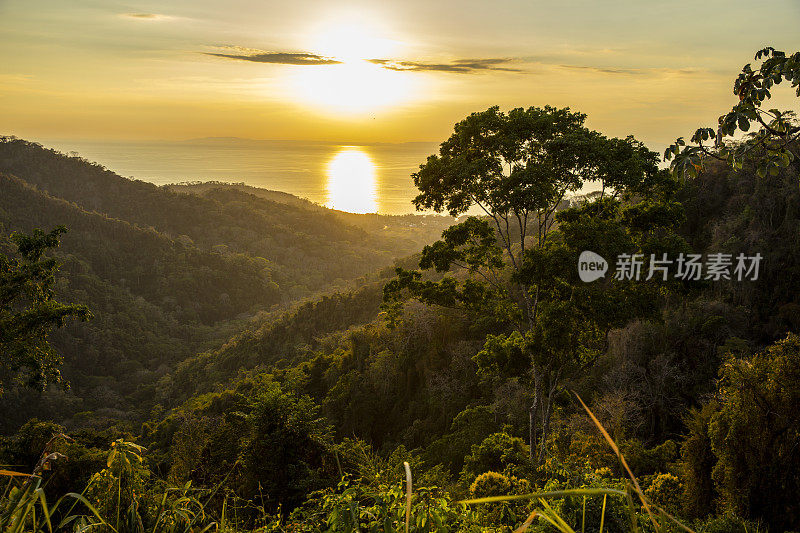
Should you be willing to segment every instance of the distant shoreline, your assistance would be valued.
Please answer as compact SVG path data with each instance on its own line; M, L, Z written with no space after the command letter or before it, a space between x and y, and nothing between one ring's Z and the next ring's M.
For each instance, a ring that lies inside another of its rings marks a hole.
M417 193L410 176L426 158L438 149L438 144L425 142L353 144L314 141L260 140L230 138L202 138L182 141L137 141L35 140L45 146L54 148L67 154L76 153L82 157L100 164L121 175L150 182L160 186L184 182L217 181L228 183L240 183L268 190L284 192L320 205L326 205L326 164L343 147L357 146L365 150L375 163L378 213L392 215L417 214L411 201Z

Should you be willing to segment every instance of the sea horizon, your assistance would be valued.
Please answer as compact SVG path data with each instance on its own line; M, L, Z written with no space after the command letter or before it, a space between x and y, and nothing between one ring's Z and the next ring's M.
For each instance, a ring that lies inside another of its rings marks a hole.
M411 176L428 156L438 151L438 143L417 141L396 143L374 142L349 143L325 141L254 139L235 137L202 137L182 140L157 140L26 139L70 155L76 155L101 165L122 176L162 185L194 181L238 183L291 194L318 204L347 211L359 211L335 204L331 162L340 154L346 152L360 155L373 172L369 176L374 193L373 201L360 211L392 215L422 213L415 210L412 200L418 193Z

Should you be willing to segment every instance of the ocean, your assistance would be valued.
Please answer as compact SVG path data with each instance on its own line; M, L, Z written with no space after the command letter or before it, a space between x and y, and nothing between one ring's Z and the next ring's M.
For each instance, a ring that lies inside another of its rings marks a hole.
M418 194L410 175L437 149L436 143L415 143L348 145L321 142L254 140L231 138L208 138L183 141L80 141L57 140L40 141L43 145L67 153L74 152L90 161L94 161L121 175L158 184L197 181L243 182L248 185L290 193L323 205L345 210L397 215L416 212L410 201ZM337 205L336 190L341 198L344 186L344 196L353 191L348 205Z

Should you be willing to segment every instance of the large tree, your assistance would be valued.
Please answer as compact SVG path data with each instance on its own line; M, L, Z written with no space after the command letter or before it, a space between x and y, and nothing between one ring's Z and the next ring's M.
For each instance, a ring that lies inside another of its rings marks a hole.
M57 246L61 235L66 232L66 228L60 226L48 233L36 228L31 235L16 233L0 241L0 396L7 385L12 382L43 388L49 383L62 381L59 367L63 359L53 348L48 341L49 332L54 328L63 326L69 317L87 320L91 316L86 306L60 303L55 299L54 288L59 263L53 258L43 257L46 251Z
M487 271L484 278L498 288L500 279L497 270L509 267L517 274L523 270L523 259L528 248L542 248L555 221L555 213L568 196L590 183L598 188L601 196L609 195L613 197L641 190L658 175L656 154L631 137L624 139L608 138L585 127L586 114L546 106L514 109L505 114L496 107L471 115L455 125L454 133L441 146L438 155L431 155L412 178L421 193L413 200L416 208L450 212L453 217L476 211L483 217L472 216L444 232L443 239L423 251L422 268L433 266L439 271L447 271L452 266L465 268L473 272ZM537 295L512 282L512 296L518 300L522 320L521 329L531 329L537 313ZM495 238L499 239L500 251L495 248Z
M579 373L602 348L608 328L618 324L625 314L641 309L642 293L621 284L610 286L610 277L591 288L577 281L576 261L581 248L609 254L660 249L658 231L680 218L679 206L664 200L672 182L657 166L658 156L633 138L608 138L584 126L586 115L554 107L517 109L504 113L496 107L473 114L455 125L454 133L442 144L438 155L431 155L413 176L420 193L414 201L417 208L448 212L453 216L476 213L443 232L443 239L423 249L419 267L444 272L463 271L436 281L423 278L422 272L397 269L398 277L385 286L386 302L398 302L409 295L431 304L472 309L511 325L511 329L488 337L484 350L475 358L481 371L498 379L523 379L533 392L528 421L532 454L543 456L553 398L569 373ZM569 209L568 195L587 187L594 190L593 197L582 206ZM536 418L541 426L540 446L535 446ZM677 240L666 240L667 248L681 245ZM593 237L587 241L579 228L584 228Z

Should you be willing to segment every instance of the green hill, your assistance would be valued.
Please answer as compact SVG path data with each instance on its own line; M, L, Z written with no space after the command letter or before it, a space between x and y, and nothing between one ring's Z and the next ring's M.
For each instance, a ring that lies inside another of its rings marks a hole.
M92 321L70 326L53 334L54 346L65 355L64 375L71 385L69 392L52 388L43 394L20 389L7 391L0 400L0 431L11 431L33 415L56 420L89 420L101 426L108 420L143 420L155 404L157 384L180 362L219 346L243 329L256 314L272 310L272 318L301 298L345 284L415 251L453 220L445 217L384 217L352 215L331 211L283 193L214 184L188 194L125 178L78 157L71 157L16 138L0 138L0 227L4 233L65 225L69 229L56 253L62 265L59 298L85 303L95 315ZM340 309L327 307L328 332L376 315L378 293L371 303L358 311L357 318L338 316ZM264 328L261 318L251 328Z
M269 261L240 254L219 254L171 239L163 234L83 209L72 203L48 195L17 178L0 173L0 225L7 231L30 231L35 228L51 228L62 223L69 228L56 255L62 264L59 294L64 299L85 302L96 316L91 322L73 325L55 334L53 343L65 356L64 375L73 384L67 398L59 391L52 391L54 404L49 406L50 396L41 397L21 390L22 400L11 391L2 397L3 407L22 401L36 403L29 408L35 413L40 409L59 419L71 413L97 407L128 412L136 409L126 397L135 392L139 386L160 376L173 364L188 356L213 339L229 334L227 323L278 303L280 299L278 287L270 278ZM3 426L14 424L16 410L9 410L3 418Z
M300 200L287 202L284 194L253 194L253 188L214 187L201 189L199 194L185 194L144 182L127 179L79 157L69 157L36 144L13 138L3 138L0 142L0 171L17 177L54 196L77 204L88 211L95 211L145 228L151 227L173 239L194 243L201 249L250 254L270 260L270 273L286 301L322 288L337 280L353 279L390 263L394 258L414 253L426 242L432 241L453 219L442 217L411 217L427 223L423 224L406 223L387 231L387 221L403 217L382 217L365 225L370 231L352 224L354 220L372 221L369 215L346 216L323 208L310 208Z

